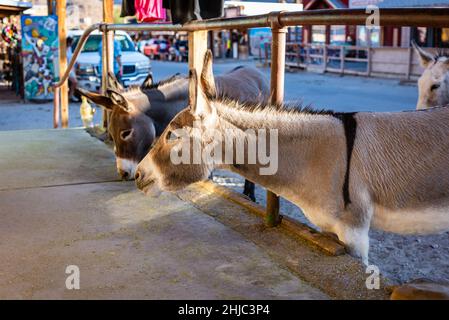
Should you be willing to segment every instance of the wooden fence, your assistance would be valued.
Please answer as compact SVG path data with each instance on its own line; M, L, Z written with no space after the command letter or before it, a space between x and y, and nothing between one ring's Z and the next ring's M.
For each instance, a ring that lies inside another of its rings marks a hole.
M328 72L333 73L364 76L395 78L409 80L413 80L419 77L424 69L420 66L418 54L411 48L387 47L379 47L345 46L314 44L291 43L286 43L286 60L285 64L286 68L296 68L319 73L323 73ZM271 60L271 43L265 43L264 54L261 58L265 65L269 65ZM436 48L430 48L429 51L436 51Z

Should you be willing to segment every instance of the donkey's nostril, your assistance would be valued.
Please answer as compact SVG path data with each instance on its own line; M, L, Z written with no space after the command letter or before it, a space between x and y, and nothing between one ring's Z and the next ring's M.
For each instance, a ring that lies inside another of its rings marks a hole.
M141 176L140 171L136 171L135 176L135 180L138 181L140 180Z
M127 180L130 178L130 175L128 171L123 170L119 169L118 171L120 176L121 176L122 179Z

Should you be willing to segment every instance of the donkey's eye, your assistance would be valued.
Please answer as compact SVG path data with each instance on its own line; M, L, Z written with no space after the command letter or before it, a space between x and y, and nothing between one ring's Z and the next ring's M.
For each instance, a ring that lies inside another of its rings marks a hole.
M172 141L179 139L179 136L173 131L169 131L167 134L167 140Z
M120 138L125 141L129 139L132 135L133 131L133 129L128 129L130 130L124 130L120 132Z
M430 91L438 90L436 89L440 88L440 84L433 84L430 89L432 90Z

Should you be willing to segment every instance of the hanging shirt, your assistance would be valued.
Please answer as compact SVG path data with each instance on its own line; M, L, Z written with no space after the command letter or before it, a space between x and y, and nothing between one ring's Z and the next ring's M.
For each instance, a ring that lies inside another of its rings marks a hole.
M166 20L166 14L165 10L162 5L162 0L135 0L135 8L138 22L153 22L159 20Z

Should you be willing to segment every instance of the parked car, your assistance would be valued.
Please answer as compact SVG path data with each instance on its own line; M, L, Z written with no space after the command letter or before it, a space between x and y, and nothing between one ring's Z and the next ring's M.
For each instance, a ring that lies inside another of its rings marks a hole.
M170 46L167 40L161 39L150 39L144 47L143 50L144 54L152 59L160 59L162 54L168 53L169 48Z
M150 40L141 40L137 42L138 51L141 52L143 55L144 53L144 48L150 44Z
M102 39L101 33L97 31L92 33L89 37L82 51L78 57L76 72L78 82L78 86L87 90L96 91L100 91L101 81L101 70L99 70L100 57L99 52L99 46ZM124 86L134 85L141 85L151 71L151 67L150 60L144 55L137 50L129 35L123 31L116 31L115 38L120 44L122 52L122 62L123 72L122 81ZM80 29L75 31L70 31L69 34L74 40L72 49L74 50L83 32Z

